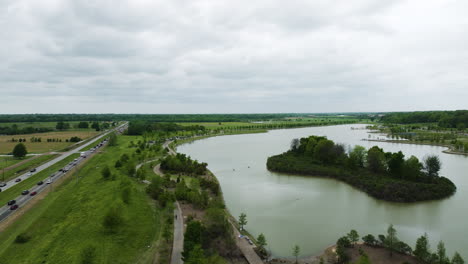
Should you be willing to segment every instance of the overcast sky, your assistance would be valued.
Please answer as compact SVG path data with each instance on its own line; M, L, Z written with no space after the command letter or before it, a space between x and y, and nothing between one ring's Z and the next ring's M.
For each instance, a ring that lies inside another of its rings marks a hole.
M149 0L109 1L91 0L0 0L0 113L190 113L309 112L400 111L442 109L468 109L468 1L442 0L375 1L365 0L277 0L169 0L161 1Z

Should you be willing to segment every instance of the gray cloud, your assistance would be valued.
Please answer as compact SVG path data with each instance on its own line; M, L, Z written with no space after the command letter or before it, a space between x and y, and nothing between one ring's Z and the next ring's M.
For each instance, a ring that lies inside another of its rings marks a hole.
M468 74L468 3L461 1L380 1L368 0L328 1L314 0L273 1L261 0L220 1L200 0L149 1L21 0L0 0L0 40L2 44L0 51L0 113L48 112L121 112L162 113L263 112L388 111L398 110L466 109Z

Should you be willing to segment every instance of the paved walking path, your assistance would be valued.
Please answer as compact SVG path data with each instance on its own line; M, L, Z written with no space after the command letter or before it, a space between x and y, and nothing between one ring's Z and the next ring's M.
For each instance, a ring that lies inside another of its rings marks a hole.
M249 244L245 238L243 238L239 237L240 233L231 221L234 231L236 243L238 247L241 251L249 263L250 264L264 264L264 263L254 250L254 246Z
M174 217L175 215L174 224L174 229L173 248L171 258L171 264L183 264L184 262L182 259L182 255L184 240L184 230L183 217L181 209L179 203L176 201L175 203L176 207L174 210Z

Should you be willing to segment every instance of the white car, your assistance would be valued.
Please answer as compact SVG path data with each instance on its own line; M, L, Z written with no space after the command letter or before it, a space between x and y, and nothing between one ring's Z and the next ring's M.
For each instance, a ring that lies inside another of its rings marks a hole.
M49 178L46 182L46 184L51 184L51 180Z

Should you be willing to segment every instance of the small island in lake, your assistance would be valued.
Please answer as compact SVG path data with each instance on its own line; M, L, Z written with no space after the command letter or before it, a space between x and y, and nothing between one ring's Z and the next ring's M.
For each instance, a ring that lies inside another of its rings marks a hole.
M356 146L347 153L343 144L336 144L325 137L311 136L306 138L294 139L291 143L291 148L285 153L267 158L267 170L278 172L305 175L328 177L343 181L357 188L378 199L395 202L412 202L441 199L448 197L455 193L456 187L452 181L439 175L441 164L438 156L426 156L422 164L414 155L407 159L401 151L396 153L385 152L380 148L375 146L367 150L361 146Z

